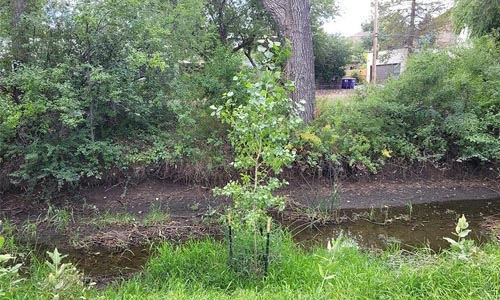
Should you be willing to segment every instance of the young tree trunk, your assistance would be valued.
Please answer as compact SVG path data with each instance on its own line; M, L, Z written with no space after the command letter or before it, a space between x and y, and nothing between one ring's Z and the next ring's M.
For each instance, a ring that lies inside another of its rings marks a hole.
M285 71L287 78L295 83L295 89L291 96L294 102L305 101L305 109L301 115L302 119L307 123L313 119L315 108L315 95L314 64L312 38L312 32L309 12L310 8L309 0L262 0L265 6L277 24L282 35L290 40L292 48L292 54L288 59L286 64Z

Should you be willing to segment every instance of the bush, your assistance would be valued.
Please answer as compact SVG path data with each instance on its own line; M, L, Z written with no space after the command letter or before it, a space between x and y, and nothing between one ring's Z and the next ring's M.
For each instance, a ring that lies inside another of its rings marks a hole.
M320 139L320 143L305 142L311 147L322 145L316 152L320 152L322 158L343 162L352 167L361 165L374 172L390 157L403 163L429 162L435 165L466 162L497 163L500 158L500 97L498 97L500 80L500 65L497 58L500 53L500 48L494 40L484 38L474 42L472 47L460 47L438 51L429 50L416 53L409 59L406 69L398 79L389 80L383 87L366 89L344 103L340 101L320 107L320 114L309 131Z

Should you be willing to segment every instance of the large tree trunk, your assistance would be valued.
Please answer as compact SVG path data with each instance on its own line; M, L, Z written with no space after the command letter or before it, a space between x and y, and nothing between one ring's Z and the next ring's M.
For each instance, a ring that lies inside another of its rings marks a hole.
M19 66L27 61L28 57L28 53L26 49L28 42L27 36L25 32L20 28L21 19L23 15L29 12L29 0L10 0L11 10L11 21L10 25L12 46L11 45L12 66L13 70L17 70ZM14 86L11 92L14 103L19 103L21 95L21 91L15 86Z
M20 27L21 20L23 15L28 13L30 4L28 0L10 0L11 10L11 20L10 28L11 26L12 54L14 63L22 63L26 62L28 54L25 48L28 41L27 34Z
M305 109L301 115L302 119L306 122L310 121L314 118L315 104L314 60L313 55L312 32L309 12L310 8L309 0L263 0L265 7L269 11L284 37L290 40L292 48L292 53L287 61L285 71L287 78L295 83L295 89L291 96L294 102L305 101Z

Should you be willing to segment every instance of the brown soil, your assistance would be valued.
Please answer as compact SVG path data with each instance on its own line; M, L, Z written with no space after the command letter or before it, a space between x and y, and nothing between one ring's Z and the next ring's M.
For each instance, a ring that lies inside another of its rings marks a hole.
M217 236L221 233L215 221L221 217L226 206L230 204L227 200L213 197L210 188L196 185L183 185L150 179L136 184L89 187L82 190L76 195L59 195L52 204L52 211L63 208L71 214L71 223L63 230L54 230L57 219L48 212L49 204L25 201L21 195L0 195L0 217L20 226L19 234L29 238L29 232L21 226L28 220L38 225L37 236L38 242L61 248L72 247L91 249L97 246L113 251L148 243L157 240L181 241L204 236ZM324 207L347 208L379 208L385 206L389 207L451 200L500 198L500 179L493 177L486 178L482 176L452 179L441 176L432 175L425 178L413 178L409 181L403 181L385 176L373 176L366 180L348 181L329 183L323 180L297 180L281 191L289 199L289 207L299 207L320 208ZM169 217L148 225L141 222L154 207L168 212ZM105 222L100 220L121 215L134 217L127 221Z

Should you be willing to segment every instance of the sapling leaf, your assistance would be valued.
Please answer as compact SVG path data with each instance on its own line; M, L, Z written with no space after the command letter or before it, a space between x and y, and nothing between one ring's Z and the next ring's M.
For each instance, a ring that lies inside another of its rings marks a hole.
M0 263L5 262L9 260L15 258L9 254L2 254L4 255L0 255Z
M467 237L467 235L473 230L469 229L465 229L467 230L464 230L460 232L456 235L458 235L458 237L463 238Z
M456 241L452 239L447 237L443 237L443 239L444 239L450 243L452 245L458 245L457 241Z
M458 220L457 227L457 234L458 232L458 228L460 228L462 230L467 229L469 225L466 219L464 213L461 218Z

